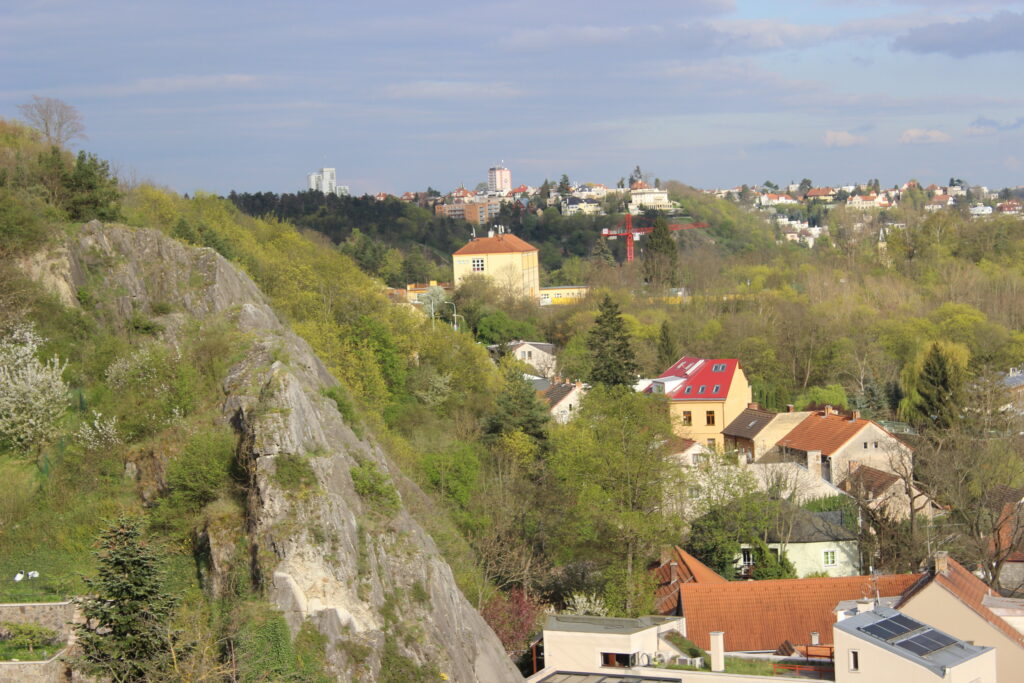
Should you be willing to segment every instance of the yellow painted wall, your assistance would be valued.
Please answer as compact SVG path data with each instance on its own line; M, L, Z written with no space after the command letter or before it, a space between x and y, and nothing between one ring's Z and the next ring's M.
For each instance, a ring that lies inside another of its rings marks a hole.
M949 670L944 678L925 667L837 628L833 629L835 649L835 683L928 683L944 681L951 683L995 683L997 671L996 652L988 651ZM850 671L850 650L859 652L859 671ZM1013 678L1004 679L1001 674L997 680L1017 680Z
M538 298L540 288L538 254L537 250L529 252L514 252L487 254L453 255L453 267L454 283L457 288L465 278L474 274L472 264L473 258L483 258L485 270L478 272L493 279L499 288L508 288L523 296Z
M703 445L712 446L720 451L724 449L722 430L744 410L752 400L752 390L741 367L737 367L727 397L723 400L673 400L670 405L670 414L674 431L678 436L691 439ZM714 425L706 425L706 415L708 411L715 411ZM691 411L692 423L689 427L684 424L684 411Z

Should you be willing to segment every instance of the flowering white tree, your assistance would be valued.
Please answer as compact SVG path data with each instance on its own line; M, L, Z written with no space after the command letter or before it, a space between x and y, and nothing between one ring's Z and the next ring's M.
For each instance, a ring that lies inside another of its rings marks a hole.
M0 443L20 451L34 450L38 453L45 444L56 435L59 421L67 406L68 388L62 377L66 364L55 356L43 363L37 357L38 350L43 341L30 325L19 325L0 340Z

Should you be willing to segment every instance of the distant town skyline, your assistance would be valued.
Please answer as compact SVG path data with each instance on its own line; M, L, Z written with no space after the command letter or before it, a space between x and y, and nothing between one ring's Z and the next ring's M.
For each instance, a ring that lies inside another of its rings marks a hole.
M772 181L781 185L807 177L824 186L876 179L888 187L915 177L929 184L955 176L990 187L1024 185L1024 95L1013 85L1024 47L1024 1L876 0L866 3L803 0L764 4L750 0L655 1L638 11L611 2L517 3L518 22L508 23L508 4L457 0L433 6L401 0L367 5L329 4L310 14L276 2L252 6L184 0L174 5L105 0L84 4L61 0L9 0L0 9L0 117L18 118L17 106L35 94L62 99L80 109L89 138L76 144L111 161L121 174L185 191L297 191L311 169L331 166L354 194L476 186L499 158L520 183L535 184L567 174L575 180L613 184L637 164L653 176L710 188Z

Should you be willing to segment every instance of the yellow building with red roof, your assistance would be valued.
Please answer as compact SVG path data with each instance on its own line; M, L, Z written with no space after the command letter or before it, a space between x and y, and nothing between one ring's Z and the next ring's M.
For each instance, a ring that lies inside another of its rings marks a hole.
M457 288L467 277L478 274L491 278L497 286L534 299L538 298L540 291L538 249L513 234L507 233L496 234L490 233L487 237L475 238L454 253L453 258L454 284Z

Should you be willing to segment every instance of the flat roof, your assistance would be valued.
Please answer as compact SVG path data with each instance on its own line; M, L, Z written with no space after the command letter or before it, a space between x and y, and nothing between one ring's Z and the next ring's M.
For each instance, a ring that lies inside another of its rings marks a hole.
M681 683L682 679L678 677L656 677L634 674L616 674L569 672L558 671L538 681L537 683Z
M545 624L544 631L565 631L610 634L630 634L645 630L651 627L677 621L679 617L647 616L636 618L623 618L557 614L549 615Z
M926 668L940 676L945 676L945 669L957 666L994 648L973 645L911 618L896 610L877 606L874 610L854 615L836 623L835 628L864 640ZM899 620L894 626L888 626L894 616Z

